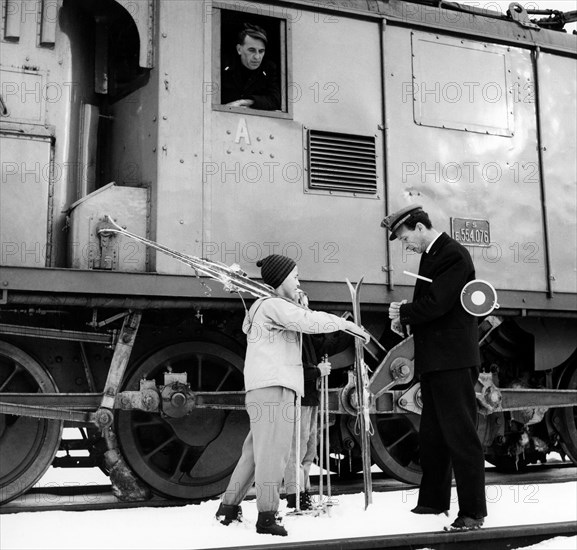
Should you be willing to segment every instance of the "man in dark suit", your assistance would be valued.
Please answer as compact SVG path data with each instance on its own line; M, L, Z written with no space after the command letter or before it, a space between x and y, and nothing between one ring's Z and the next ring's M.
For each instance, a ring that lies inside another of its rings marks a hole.
M452 469L455 477L459 506L458 516L448 530L468 530L480 528L487 513L486 509L483 447L476 432L477 408L474 387L479 374L480 358L476 318L465 311L460 302L460 293L465 284L475 278L474 265L466 248L445 233L440 233L433 228L428 215L419 205L412 205L388 216L381 224L391 232L390 241L398 238L407 249L422 254L413 300L409 303L391 302L389 313L394 329L409 326L414 336L415 368L420 377L422 401L423 405L420 428L420 449L423 474L417 507L411 511L418 514L447 514L450 504Z
M274 63L264 59L267 43L267 35L263 29L255 25L245 24L244 28L239 34L236 47L238 56L228 64L224 63L221 78L222 90L220 103L235 107L246 107L264 110L276 110L281 108L281 99L279 81L277 69Z

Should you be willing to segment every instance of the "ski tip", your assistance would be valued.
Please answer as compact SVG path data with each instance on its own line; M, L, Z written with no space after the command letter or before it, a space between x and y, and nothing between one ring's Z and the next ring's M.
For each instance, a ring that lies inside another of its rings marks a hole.
M364 274L355 285L347 278L345 278L345 280L349 288L357 291L362 284L364 279Z
M103 217L105 222L107 222L115 226L117 225L114 221L112 217L108 214L105 214Z

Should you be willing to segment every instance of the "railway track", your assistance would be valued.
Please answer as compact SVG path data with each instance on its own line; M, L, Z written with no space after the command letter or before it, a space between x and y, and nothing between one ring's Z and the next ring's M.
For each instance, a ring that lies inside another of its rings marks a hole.
M120 509L126 508L183 506L192 503L188 500L168 499L156 495L144 502L124 502L117 499L112 493L111 485L101 484L82 485L78 484L60 484L52 483L45 486L38 486L16 499L0 506L0 515L27 512L65 510L78 511ZM486 484L489 492L491 486L521 486L526 489L541 484L577 481L577 467L572 464L555 464L533 465L526 472L507 474L488 468L486 472ZM373 490L377 492L416 490L414 487L388 477L382 473L373 473ZM349 480L332 479L333 495L353 494L363 491L362 476L360 474ZM312 494L318 491L318 476L311 476ZM255 497L250 492L248 498Z
M577 524L573 522L561 522L557 523L528 526L527 525L495 528L486 528L470 532L433 532L397 535L390 535L314 541L300 541L293 543L285 543L275 544L275 550L299 550L303 549L344 550L378 549L395 550L413 550L418 548L440 550L508 550L532 545L551 538L565 536L575 536L577 532ZM259 545L235 547L235 550L262 550L263 546ZM225 550L224 546L213 550Z

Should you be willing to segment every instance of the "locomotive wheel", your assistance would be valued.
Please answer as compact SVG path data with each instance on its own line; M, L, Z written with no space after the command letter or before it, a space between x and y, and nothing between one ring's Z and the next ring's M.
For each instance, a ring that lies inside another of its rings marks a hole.
M246 412L209 409L195 409L193 413L181 418L171 418L141 411L119 411L117 421L117 433L120 446L128 463L135 473L155 491L166 496L187 499L207 498L223 492L241 453L243 443L249 430L249 420ZM132 374L126 385L126 390L137 390L141 378L154 379L158 385L164 385L163 376L169 366L174 373L186 372L192 391L237 391L243 389L243 360L241 356L220 344L207 342L183 342L166 347L147 358Z
M558 430L561 437L561 444L563 449L573 462L577 465L577 407L564 407L557 410L554 422L559 418ZM577 389L577 365L574 363L567 368L560 380L559 389L569 389L573 390Z
M8 502L30 489L46 471L51 464L58 449L62 433L63 421L39 419L14 415L0 414L0 446L2 454L0 462L0 503ZM56 393L58 390L51 376L37 361L15 346L0 341L0 392L45 393Z
M371 439L372 459L384 472L394 478L406 483L419 485L422 475L419 463L419 438L418 433L420 421L420 416L413 413L407 414L372 415L371 419L374 429L374 433Z

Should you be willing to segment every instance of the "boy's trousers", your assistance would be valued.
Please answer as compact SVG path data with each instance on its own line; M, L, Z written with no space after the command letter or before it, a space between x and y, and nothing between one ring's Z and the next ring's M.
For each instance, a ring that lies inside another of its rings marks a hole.
M232 475L227 489L222 498L223 504L238 505L244 498L254 482L256 491L258 512L278 511L279 502L279 491L292 445L295 417L295 392L280 385L247 391L245 401L250 420L250 431L243 445L241 457Z

